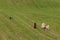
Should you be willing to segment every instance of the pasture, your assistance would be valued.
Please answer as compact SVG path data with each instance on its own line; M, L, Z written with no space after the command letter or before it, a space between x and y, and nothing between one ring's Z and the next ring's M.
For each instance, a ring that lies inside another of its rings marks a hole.
M46 1L42 0L0 0L0 40L60 40L60 4L59 6L60 2L59 0L44 0ZM42 22L47 23L45 24L50 25L50 26L49 30L50 28L49 32L48 30L43 31L45 30L41 29L41 24ZM35 29L34 30L33 26L36 21L37 25L37 28ZM11 15L13 18L11 21L9 18Z

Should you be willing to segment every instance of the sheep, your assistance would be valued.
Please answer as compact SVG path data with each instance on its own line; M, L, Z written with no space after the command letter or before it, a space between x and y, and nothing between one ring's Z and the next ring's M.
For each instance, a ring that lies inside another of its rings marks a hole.
M36 30L36 25L38 24L34 23L34 27Z
M13 17L11 16L9 17L10 21Z
M49 30L49 25L46 25L46 29Z
M47 25L44 23L42 23L41 28L45 30L45 29L48 30L49 30L49 25Z
M46 24L44 23L42 23L41 28L44 29L46 28Z

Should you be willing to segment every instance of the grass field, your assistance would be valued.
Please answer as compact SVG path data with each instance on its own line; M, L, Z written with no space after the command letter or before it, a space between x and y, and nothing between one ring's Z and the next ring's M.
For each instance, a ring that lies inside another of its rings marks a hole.
M60 40L60 0L0 0L0 40ZM45 23L50 25L50 30L49 31L47 30L45 31L41 29L41 24L42 22L46 22ZM34 29L33 27L33 23L36 22L37 24L37 29ZM11 15L13 18L11 21L9 18Z

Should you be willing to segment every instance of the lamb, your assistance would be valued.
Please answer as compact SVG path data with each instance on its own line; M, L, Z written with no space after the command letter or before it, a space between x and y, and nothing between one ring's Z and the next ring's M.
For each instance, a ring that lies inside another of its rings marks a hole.
M46 29L49 30L49 25L46 25Z

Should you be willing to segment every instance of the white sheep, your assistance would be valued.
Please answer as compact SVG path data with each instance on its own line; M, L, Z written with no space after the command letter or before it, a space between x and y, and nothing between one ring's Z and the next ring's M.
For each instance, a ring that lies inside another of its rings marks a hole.
M46 25L46 29L49 30L49 25Z
M45 29L46 25L45 23L42 23L41 28Z
M44 23L42 23L41 27L42 29L46 29L49 30L49 25L47 25Z

